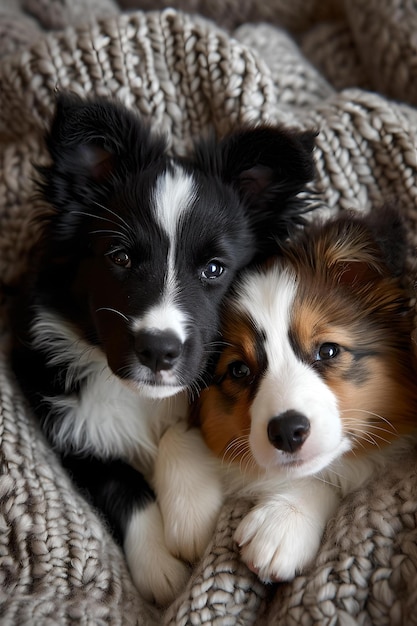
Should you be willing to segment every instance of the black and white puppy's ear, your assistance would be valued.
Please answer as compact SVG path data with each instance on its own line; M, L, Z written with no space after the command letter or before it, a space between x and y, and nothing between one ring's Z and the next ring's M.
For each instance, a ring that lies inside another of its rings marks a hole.
M164 154L166 146L164 139L152 138L149 128L141 123L137 116L118 103L96 97L91 100L83 100L72 94L60 94L57 100L55 113L50 130L46 137L46 143L52 162L50 166L38 168L42 178L40 185L44 196L56 209L66 209L74 201L87 199L91 196L95 198L101 193L104 197L108 194L109 188L118 177L123 178L130 173L135 174L146 166L158 159Z
M245 204L248 216L262 256L276 252L277 240L283 240L291 231L295 224L303 223L302 215L310 209L307 201L297 196L315 176L313 153L317 133L279 126L263 125L243 128L225 137L211 150L204 151L203 145L197 148L198 158L205 168L221 178L224 182L232 185Z

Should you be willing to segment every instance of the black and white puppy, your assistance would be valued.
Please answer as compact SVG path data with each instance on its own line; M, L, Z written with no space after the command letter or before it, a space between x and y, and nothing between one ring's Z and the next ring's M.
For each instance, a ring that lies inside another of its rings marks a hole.
M239 130L217 143L213 140L199 144L190 158L169 157L165 140L154 136L136 115L114 102L61 95L46 143L51 157L49 166L39 168L41 194L51 207L25 292L14 313L17 342L13 353L14 370L42 425L43 431L82 491L101 510L125 550L132 577L143 595L164 604L172 599L188 576L187 562L199 558L212 532L221 502L221 487L198 431L186 431L188 394L197 393L208 357L216 348L219 306L239 269L274 252L277 238L285 239L309 206L298 195L313 176L313 133L263 126ZM176 484L165 485L176 472L171 467L179 458L191 459ZM170 432L167 458L158 458L158 476L154 471L160 441L166 431ZM158 481L163 481L164 502L156 504Z

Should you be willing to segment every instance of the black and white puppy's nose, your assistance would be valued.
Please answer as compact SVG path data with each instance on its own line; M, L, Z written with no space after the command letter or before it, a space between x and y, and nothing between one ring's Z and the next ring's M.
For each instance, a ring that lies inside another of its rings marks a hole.
M138 331L135 336L135 350L140 362L151 370L156 373L162 370L168 370L172 368L181 354L182 348L182 342L173 332L169 331L160 332L144 331Z
M294 410L289 410L271 419L268 424L267 430L269 440L274 447L285 452L293 453L299 450L309 435L310 429L310 422L306 416Z

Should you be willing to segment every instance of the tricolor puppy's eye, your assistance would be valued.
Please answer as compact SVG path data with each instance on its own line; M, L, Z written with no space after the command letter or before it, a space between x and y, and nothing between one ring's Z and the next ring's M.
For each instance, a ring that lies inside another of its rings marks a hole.
M340 352L340 348L338 344L332 343L323 343L319 348L316 357L316 361L324 361L332 359L336 357Z
M201 273L201 277L205 279L213 280L219 278L223 273L225 268L221 262L217 260L213 259L205 266Z
M110 260L116 265L127 269L131 267L131 260L127 252L123 249L111 250L107 255Z
M231 378L236 379L242 379L249 376L251 372L249 367L242 361L236 361L231 363L228 367L228 371Z

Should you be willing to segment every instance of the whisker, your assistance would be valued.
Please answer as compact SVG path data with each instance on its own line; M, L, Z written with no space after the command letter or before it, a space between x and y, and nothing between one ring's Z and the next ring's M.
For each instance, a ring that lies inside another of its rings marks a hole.
M115 217L120 223L120 224L126 228L126 232L129 232L131 228L127 221L119 214L104 205L93 200L93 203L100 208L106 211Z
M96 234L111 235L115 235L121 238L124 238L124 235L118 231L109 229L99 229L90 231L89 232L90 235Z
M229 446L228 447L223 454L222 463L233 464L245 449L245 444L238 444L235 441L234 444Z
M186 389L188 393L189 399L190 402L194 402L199 396L200 392L203 388L207 387L208 382L206 378L206 372L201 372L196 378L186 385L185 386L185 381L179 380L179 383L183 385Z
M72 211L73 216L74 215L78 215L84 217L90 217L94 219L101 220L108 222L117 226L118 225L115 221L100 215L95 214L84 210L83 211L79 210L76 210Z
M243 437L239 437L234 439L226 446L223 456L222 461L229 463L232 463L239 455L241 450L246 448L246 439Z
M346 429L355 431L355 429L372 429L372 432L377 431L384 432L390 434L397 432L394 426L390 429L379 426L377 422L360 422L353 419L350 421L346 420L344 425L348 427Z
M222 463L227 463L232 464L240 455L242 458L240 462L242 464L242 460L245 456L247 454L251 455L248 438L248 435L244 433L240 436L234 439L229 443L224 452L222 460ZM249 434L249 428L248 431Z
M393 424L386 418L378 413L363 409L355 409L351 408L353 409L346 409L340 412L343 413L349 412L353 413L358 412L373 416L380 420L384 422L395 432L397 432L397 430ZM355 419L352 416L351 419Z
M377 445L375 441L372 437L362 433L356 432L357 433L352 433L352 438L356 444L360 446L364 449L366 449L366 447L363 442L365 442L372 445Z
M194 380L196 381L193 381L189 384L187 389L189 400L192 404L198 397L200 392L200 388L198 380Z
M355 437L353 440L356 447L357 448L359 448L360 446L361 449L366 451L367 450L367 446L366 444L373 446L375 445L373 442L365 440L363 441L360 440L363 438L359 437ZM375 447L379 449L379 446L377 446Z
M117 374L120 378L124 379L126 378L130 378L132 371L132 366L129 364L127 364L122 366L117 369Z
M377 433L371 432L367 429L357 428L352 428L350 431L350 435L355 442L363 447L364 447L362 442L364 441L370 444L379 448L381 444L376 440L378 440L387 444L391 442Z
M100 307L96 309L96 313L102 311L107 311L112 312L118 315L124 319L125 321L130 322L129 318L124 314L116 309L115 309L111 307Z
M255 470L255 462L251 454L251 452L249 448L244 454L241 459L240 466L240 470L244 476L246 474L251 470Z
M319 474L316 474L311 477L315 480L317 480L324 484L332 486L336 486L340 488L341 488L340 485L336 484L332 481L328 480L323 476ZM329 468L325 471L330 472L340 479L343 479L343 475L330 468Z
M247 436L240 436L229 443L223 455L222 460L223 465L227 463L227 467L231 469L236 460L240 457L239 464L239 470L241 475L246 475L250 471L256 469L256 464L252 456ZM230 454L227 459L228 452Z
M128 245L130 238L130 230L123 223L119 223L113 220L102 215L98 215L87 211L74 210L73 214L85 217L90 217L96 220L100 220L116 226L120 230L111 231L107 231L116 235L125 240ZM91 231L92 235L95 231ZM95 232L101 232L100 230Z

